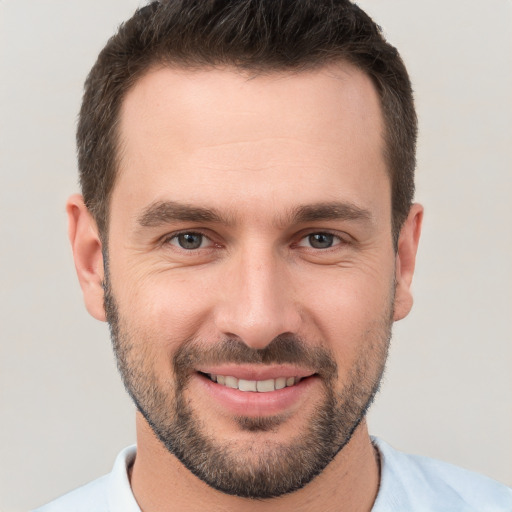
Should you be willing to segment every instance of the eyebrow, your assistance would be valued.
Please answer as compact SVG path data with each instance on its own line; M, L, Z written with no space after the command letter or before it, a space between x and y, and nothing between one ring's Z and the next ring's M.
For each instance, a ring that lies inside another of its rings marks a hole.
M328 202L324 203L317 203L310 205L305 205L295 208L292 212L291 218L297 223L315 222L321 220L337 220L360 221L373 221L373 216L369 210L360 207L352 203L342 202Z
M208 208L189 205L172 201L163 201L154 203L145 208L138 218L138 224L143 227L155 227L176 221L195 222L202 222L231 224L230 219L224 218L218 213L213 210Z
M152 204L145 208L137 219L140 226L145 227L156 227L177 221L192 222L204 222L228 225L234 224L234 220L231 216L227 217L210 208L189 205L172 201L161 201ZM298 224L326 220L372 221L373 217L369 210L360 207L352 203L340 202L327 202L299 206L293 209L279 224L286 224L286 221Z

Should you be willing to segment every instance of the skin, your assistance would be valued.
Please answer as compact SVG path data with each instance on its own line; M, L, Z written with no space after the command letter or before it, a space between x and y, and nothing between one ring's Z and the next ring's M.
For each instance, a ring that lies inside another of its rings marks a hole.
M331 353L338 367L335 389L342 393L360 354L367 353L369 373L375 373L382 357L376 355L386 344L386 324L406 317L413 303L410 290L423 213L422 207L414 204L402 229L396 253L392 246L390 182L383 155L383 123L377 94L369 78L350 65L341 63L308 72L249 77L231 69L185 70L154 68L137 82L124 101L120 127L122 146L119 172L111 200L108 242L110 282L125 329L140 354L144 338L151 371L163 386L172 371L171 358L189 338L211 343L229 335L256 349L265 348L277 335L292 334ZM188 471L159 441L142 415L137 413L137 457L131 473L132 490L143 511L218 510L312 510L369 511L373 505L379 486L379 468L364 419L350 440L320 475L299 491L269 501L254 501L215 491ZM208 433L220 442L252 447L256 457L268 441L289 445L310 420L325 393L320 378L313 382L299 397L281 411L287 418L270 432L249 433L240 428L232 413L205 393L197 376L192 377L185 394ZM69 231L77 269L87 309L95 318L104 321L102 248L96 225L78 194L68 199ZM215 211L222 219L200 221L169 219L144 226L140 219L153 204L170 201ZM364 215L296 219L291 213L304 206L316 207L327 204L351 205ZM184 231L205 234L204 247L190 251L181 249L174 234ZM311 246L309 234L332 233L334 246L323 250ZM248 414L258 416L256 405Z

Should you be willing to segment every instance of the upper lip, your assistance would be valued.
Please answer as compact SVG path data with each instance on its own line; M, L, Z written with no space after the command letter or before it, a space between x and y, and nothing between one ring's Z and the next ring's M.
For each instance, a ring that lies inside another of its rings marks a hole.
M238 379L259 381L262 380L275 379L281 377L294 377L305 378L314 375L314 371L292 365L253 365L225 364L216 366L202 366L195 369L199 372L212 375L232 376Z

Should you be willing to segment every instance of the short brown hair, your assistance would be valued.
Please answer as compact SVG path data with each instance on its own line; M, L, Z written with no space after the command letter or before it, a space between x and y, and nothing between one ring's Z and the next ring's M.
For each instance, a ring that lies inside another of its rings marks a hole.
M157 64L170 64L188 68L206 67L226 65L256 72L283 71L298 71L315 68L336 61L345 61L354 65L371 77L379 94L385 125L385 155L390 175L392 191L392 222L395 245L402 224L408 214L414 194L414 178L417 123L410 81L405 67L396 49L385 41L380 29L367 14L348 0L163 0L152 2L135 13L106 44L86 80L77 133L78 161L81 185L85 203L97 222L101 237L106 240L108 229L109 201L115 180L117 167L119 111L126 93L149 68Z

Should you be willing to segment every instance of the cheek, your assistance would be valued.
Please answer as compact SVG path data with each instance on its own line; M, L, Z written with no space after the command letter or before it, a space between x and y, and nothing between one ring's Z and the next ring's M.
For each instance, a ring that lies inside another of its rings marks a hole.
M339 365L348 368L360 352L366 348L371 349L375 342L386 341L388 328L391 322L393 295L393 273L376 272L369 269L365 269L339 269L338 275L332 275L321 288L317 287L315 292L309 295L309 314L311 318L311 322L317 330L317 336L325 342L335 355Z
M121 288L117 294L121 342L129 349L127 353L128 365L133 368L138 368L139 375L146 375L145 380L153 379L155 384L162 389L171 389L174 385L174 356L179 348L190 338L197 336L203 309L184 282L181 286L175 282L171 283L164 279L158 279L154 277L137 280L136 285L132 283Z
M171 275L167 272L142 274L121 287L120 308L125 312L126 326L133 332L137 330L162 348L174 352L178 346L192 336L197 336L200 328L204 323L210 309L211 298L208 293L209 286L205 286L204 281ZM200 284L201 290L196 289Z

